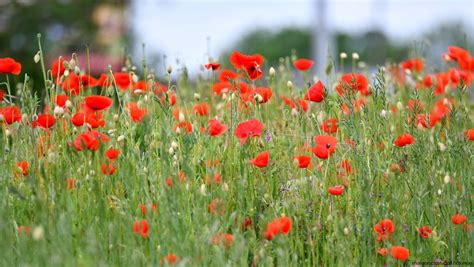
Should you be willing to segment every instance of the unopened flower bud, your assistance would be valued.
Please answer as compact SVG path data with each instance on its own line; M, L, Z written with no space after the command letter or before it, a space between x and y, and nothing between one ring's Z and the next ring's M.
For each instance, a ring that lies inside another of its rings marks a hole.
M173 149L177 149L178 147L178 143L174 141L171 142L171 146Z
M72 108L73 106L72 102L70 100L66 100L65 105L67 108Z
M341 52L343 53L340 53L340 58L342 59L346 59L347 58L347 54L345 52Z
M180 111L178 116L179 122L184 122L185 121L185 117L183 113L181 112Z
M199 101L201 98L200 94L196 93L194 93L194 99L197 101Z
M172 155L174 154L174 150L173 147L170 147L168 151L169 154Z
M447 184L449 183L451 178L450 177L447 173L444 178L444 183Z
M171 74L172 72L172 66L170 65L168 65L166 70L168 74Z
M263 101L263 97L259 94L255 94L254 99L255 100L259 103L261 103Z
M117 139L118 142L121 142L125 140L125 136L124 135L120 135Z
M359 54L357 53L352 53L352 59L357 60L359 59Z
M293 85L292 81L288 81L287 83L287 87L290 89L294 88L293 87Z
M37 63L40 61L41 57L40 56L40 52L39 51L35 54L34 58L34 62Z
M275 69L272 67L269 69L269 75L272 77L274 77L276 73Z
M64 114L65 111L63 110L65 109L59 106L56 106L54 109L54 115L57 116Z

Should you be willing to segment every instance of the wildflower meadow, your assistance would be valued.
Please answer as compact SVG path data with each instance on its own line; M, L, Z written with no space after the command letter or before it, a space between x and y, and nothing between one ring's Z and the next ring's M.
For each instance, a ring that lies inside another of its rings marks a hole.
M182 69L169 66L159 73L148 67L146 58L124 57L121 71L105 70L99 77L90 74L90 62L81 62L76 55L57 55L53 62L46 61L39 41L38 52L31 59L43 73L43 80L32 83L21 62L0 54L0 191L0 266L385 266L449 264L469 266L474 264L472 219L474 159L474 134L472 88L474 77L474 57L465 49L454 46L445 47L442 66L427 65L421 53L403 61L370 68L362 64L358 54L331 55L324 76L314 77L312 72L319 61L297 57L297 52L281 59L278 65L270 66L265 62L265 53L248 55L235 51L226 60L203 62L200 74L190 79Z

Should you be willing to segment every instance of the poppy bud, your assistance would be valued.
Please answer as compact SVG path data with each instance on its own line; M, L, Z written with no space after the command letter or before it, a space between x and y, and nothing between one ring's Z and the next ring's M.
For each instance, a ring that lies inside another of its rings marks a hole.
M227 183L223 183L222 187L222 191L225 192L229 191L229 187Z
M69 70L65 70L63 74L63 76L68 77L70 73Z
M269 75L272 77L274 77L276 72L274 68L272 66L269 70Z
M367 66L365 62L361 61L358 62L358 67L361 69L367 68L365 67Z
M64 114L64 108L60 107L61 106L56 106L54 110L54 115L57 116Z
M196 93L194 93L194 97L196 101L199 101L201 97L200 94Z
M287 82L287 87L290 89L294 88L293 87L293 83L290 81Z
M346 59L347 58L347 54L345 52L341 52L343 53L340 53L340 58L342 59Z
M132 79L135 83L138 82L139 79L137 75L136 74L132 74Z
M44 238L44 228L41 226L37 226L39 227L35 227L32 232L32 236L34 240L40 240Z
M447 184L449 183L451 178L450 177L447 173L444 178L444 183Z
M206 194L206 188L205 184L202 184L200 187L200 193L205 196Z
M402 110L404 106L403 105L399 100L396 105L397 105L398 110Z
M263 101L263 97L259 94L255 94L254 99L255 100L259 103L261 103Z
M359 54L357 53L352 53L352 59L354 60L358 60L359 58Z
M80 75L80 68L77 66L75 66L74 71L76 75Z
M173 147L170 147L168 151L170 155L173 155L174 154L174 150Z
M170 65L168 65L166 70L168 74L171 74L172 72L172 66Z
M125 136L124 135L120 135L117 139L118 142L120 142L124 140L125 140Z
M178 146L177 142L173 141L171 142L171 146L173 149L177 149L178 147Z
M380 116L383 118L387 118L388 116L388 112L387 111L383 109L380 113Z
M347 235L349 234L349 230L346 226L343 230L344 234Z
M181 112L180 111L178 116L179 122L184 122L185 121L185 117L183 113Z
M40 61L40 52L39 51L35 54L34 58L34 62L37 63Z
M67 108L72 108L73 106L72 102L70 100L66 100L65 105Z
M295 108L294 107L291 111L291 112L293 116L297 116L298 114L298 110Z
M441 152L444 152L446 149L446 145L442 144L444 143L439 142L438 145L439 148Z
M114 114L113 116L113 120L116 121L120 120L119 119L119 115L118 114Z

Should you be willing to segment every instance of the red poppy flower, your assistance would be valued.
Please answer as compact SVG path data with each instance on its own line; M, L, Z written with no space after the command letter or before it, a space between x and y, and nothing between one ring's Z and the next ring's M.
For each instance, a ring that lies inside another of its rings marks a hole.
M116 149L112 147L110 147L105 153L105 155L108 159L113 160L117 158L121 153L121 150L120 149Z
M389 252L390 251L386 248L379 248L377 251L378 254L382 256L387 256Z
M8 57L6 58L0 58L0 74L10 74L19 75L21 71L21 65L20 63L15 61L14 59Z
M80 78L82 85L84 88L88 88L95 87L99 85L99 81L96 79L89 75L81 75Z
M50 114L42 114L37 117L37 120L32 123L32 127L35 128L38 126L39 126L44 129L48 129L52 127L56 123L56 119Z
M103 110L108 108L112 105L113 101L111 98L99 95L91 95L93 96L89 96L85 97L85 102L87 106L91 109L95 111Z
M134 229L135 234L140 235L144 238L146 238L148 237L149 225L147 220L142 220L140 221L136 221L134 224L133 231Z
M342 75L341 79L336 89L339 95L345 95L346 90L350 90L359 91L361 94L366 95L370 95L370 93L368 89L368 81L366 77L362 74L356 73L348 73L350 74L346 74Z
M322 125L320 125L320 129L324 132L329 133L329 134L336 133L338 129L337 122L338 121L337 118L331 118L333 119L328 119L324 121Z
M391 255L396 259L403 261L407 260L409 258L410 254L408 249L402 246L392 246L391 249Z
M428 238L429 236L432 232L431 228L428 226L423 226L418 229L419 235L423 238Z
M239 75L236 73L232 71L227 69L223 69L220 73L218 79L222 82L229 82L229 80L234 80L238 79Z
M79 95L80 91L80 78L73 72L67 76L61 84L61 88L72 95Z
M218 136L222 134L227 131L228 126L223 124L217 120L215 119L211 119L208 124L208 132L210 136Z
M336 186L328 188L328 193L330 193L332 195L338 196L343 194L344 193L344 189L345 189L343 185L336 185Z
M199 116L206 116L208 115L210 110L210 106L206 103L204 102L199 104L195 104L192 110L193 110L193 113Z
M178 258L176 254L172 253L171 253L166 256L166 261L167 259L168 264L173 265L178 262ZM164 262L163 263L160 259L160 264L163 264Z
M8 106L4 108L0 112L3 116L4 117L4 121L8 124L12 124L15 122L20 122L22 118L22 116L18 107L16 106Z
M179 133L183 131L188 134L192 133L193 129L192 123L188 121L182 121L184 122L180 122L175 126L174 131L177 133Z
M73 178L67 178L66 181L66 189L68 190L72 190L76 188L76 180Z
M114 166L112 162L108 162L110 163L108 164L104 162L103 162L101 166L102 173L105 175L113 175L118 168L115 166Z
M374 231L378 233L377 241L381 241L389 238L390 233L393 233L395 230L392 220L388 219L383 219L377 224L373 226Z
M82 113L83 112L78 112L72 116L71 121L76 127L80 127L80 126L84 125L84 124L86 120L86 114Z
M301 58L294 61L293 64L296 69L300 71L306 71L310 69L313 65L314 63L315 62L309 59L303 58Z
M234 241L234 236L231 234L227 233L223 235L222 234L220 231L216 236L212 236L211 239L211 243L215 245L219 245L219 244L223 243L226 248L227 248L231 247Z
M266 231L266 239L270 241L271 239L272 241L273 237L279 234L287 235L291 229L292 227L292 222L291 218L284 216L274 220L268 224Z
M268 101L272 96L272 89L270 88L261 87L257 87L254 91L254 95L258 95L262 97L261 98L259 101L259 103L264 103L268 102Z
M462 48L455 46L449 46L447 56L448 54L449 59L461 62L467 61L470 57L470 53L466 50Z
M315 141L316 145L312 148L312 152L319 158L322 159L326 159L332 154L335 152L337 144L337 140L334 136L330 136L320 135L322 136L317 136L315 137Z
M22 160L24 161L21 161L17 163L17 168L18 166L21 170L23 176L27 176L29 174L28 171L29 165L27 161L26 160Z
M307 168L311 162L311 158L312 157L303 155L301 156L296 156L292 158L298 162L299 169L300 168Z
M324 86L321 81L319 81L310 87L304 96L304 99L307 100L314 102L321 102L324 98L325 90Z
M68 99L67 95L66 94L62 94L60 95L56 95L55 100L56 105L63 108L66 106L66 102Z
M396 139L393 143L394 145L398 147L402 147L413 144L415 142L413 136L407 133L404 133Z
M452 220L453 224L457 225L466 223L467 219L468 218L464 215L460 214L455 214L452 218Z
M465 135L468 140L473 141L474 141L474 128L472 129L470 129L465 132Z
M114 80L119 89L123 90L127 90L131 88L132 82L131 78L131 74L123 72L118 72L113 74Z
M81 151L85 148L88 150L95 151L99 149L100 142L108 142L109 138L104 134L94 130L92 130L80 134L78 135L73 143L74 148L75 147L77 151Z
M262 168L267 166L269 161L270 156L268 152L266 151L265 151L261 153L260 154L250 161L250 163L259 168Z
M140 122L145 116L148 112L148 109L144 108L139 108L136 102L131 102L127 104L127 108L128 108L130 113L130 117L133 122Z
M98 112L90 112L86 113L85 120L85 121L91 128L95 129L99 127L104 127L105 125L105 120L103 120L102 114L99 110Z
M242 69L246 71L248 75L251 80L255 80L261 77L263 74L262 70L260 68L263 64L264 60L262 56L258 54L252 55L248 55L242 54L237 51L235 51L231 54L230 58L231 64L237 69Z
M59 77L57 76L62 76L65 71L64 60L61 56L60 58L56 59L53 63L51 68L52 74L55 79Z
M247 138L258 137L260 136L263 130L264 126L259 120L255 119L250 119L252 120L245 121L238 124L235 130L235 136L240 139L241 139L240 144L243 145L247 140Z
M401 63L401 67L406 70L410 70L410 71L419 73L419 72L423 71L424 65L422 60L420 59L409 59L402 62Z
M206 64L205 67L207 70L212 69L212 71L216 71L220 68L220 64L216 63L208 63L210 64Z

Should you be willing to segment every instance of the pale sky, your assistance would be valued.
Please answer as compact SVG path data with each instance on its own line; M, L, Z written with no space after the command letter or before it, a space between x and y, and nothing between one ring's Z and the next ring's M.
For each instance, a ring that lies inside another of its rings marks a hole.
M308 27L316 22L316 1L305 0L151 0L134 0L131 9L136 42L138 46L145 42L147 49L147 54L164 53L171 59L179 58L183 62L192 70L207 61L207 37L211 36L210 47L211 56L218 57L221 52L243 36L246 32L263 27L276 30L286 26L297 26ZM474 32L474 0L328 0L327 15L328 23L331 29L357 33L372 28L376 25L384 31L390 38L410 41L416 39L418 35L444 22L457 21L462 21L466 27ZM467 32L468 36L472 39L472 32Z

